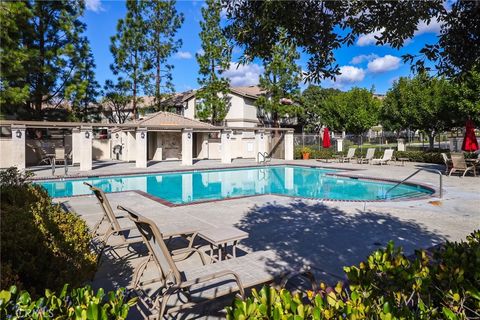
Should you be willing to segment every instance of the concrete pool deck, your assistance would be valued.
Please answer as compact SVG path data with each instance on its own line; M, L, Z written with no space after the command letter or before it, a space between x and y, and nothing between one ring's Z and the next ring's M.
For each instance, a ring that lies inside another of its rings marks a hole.
M302 263L311 266L318 280L332 283L343 279L342 267L358 263L376 248L383 247L390 240L403 247L408 255L418 248L427 248L445 241L460 241L475 229L480 229L480 177L443 176L444 198L433 197L415 200L392 202L351 202L327 201L266 195L176 207L168 207L133 192L114 193L107 195L114 208L119 204L132 208L155 221L168 221L196 219L214 227L233 226L249 233L249 238L241 241L241 248L248 252L267 249L274 250L281 261L292 264ZM402 180L419 168L444 170L442 166L417 163L407 163L402 167L400 163L384 166L361 165L354 163L322 163L314 160L304 161L278 161L274 164L294 164L351 169L357 169L344 174L367 177ZM94 280L94 286L101 286L107 289L128 285L135 266L142 260L121 248L119 258L105 257ZM88 174L95 175L217 168L255 165L252 160L239 160L227 166L216 161L199 161L192 167L181 167L178 162L153 164L147 170L134 168L134 164L116 163L101 166ZM59 198L55 200L71 207L92 227L102 214L94 196L79 196L68 198ZM410 180L438 189L438 175L428 172L421 172ZM48 177L48 170L37 170L37 176ZM222 313L209 313L213 318L222 317ZM190 260L182 263L195 264L199 261ZM77 172L72 170L73 177Z

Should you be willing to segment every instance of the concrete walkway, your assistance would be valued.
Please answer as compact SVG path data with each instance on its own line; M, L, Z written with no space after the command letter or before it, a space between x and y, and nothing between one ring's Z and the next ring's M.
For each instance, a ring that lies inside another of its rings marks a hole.
M303 263L312 267L319 281L333 283L344 278L342 267L359 263L373 250L386 245L389 240L393 240L395 244L403 246L407 254L413 253L415 248L427 248L447 240L459 241L476 229L480 229L480 177L443 177L444 193L443 199L435 198L396 202L332 202L268 195L175 207L168 207L133 192L109 194L109 199L115 209L118 203L130 207L161 224L171 220L188 220L194 218L213 226L234 226L249 233L249 238L241 242L241 248L247 251L273 249L284 263ZM134 268L141 260L135 252L123 249L118 251L121 257L113 258L109 255L103 260L94 282L95 287L102 286L107 289L128 285ZM434 165L411 163L400 165L377 166L353 164L323 163L314 160L287 162L293 164L354 169L343 174L401 180L419 168L443 169ZM93 196L56 199L71 207L92 226L100 218L100 208ZM133 164L121 163L96 168L91 174L119 174L123 172L136 172ZM423 171L411 180L438 189L438 175ZM175 163L153 164L147 171L165 171L187 169ZM214 161L196 162L193 169L229 167ZM221 306L207 312L212 318L222 317ZM230 166L253 165L251 160L234 161ZM36 171L37 176L47 176L46 171ZM185 262L191 265L199 262L193 260ZM138 248L140 255L146 249ZM280 261L270 261L272 266ZM134 312L133 318L140 317ZM195 317L199 314L189 313Z

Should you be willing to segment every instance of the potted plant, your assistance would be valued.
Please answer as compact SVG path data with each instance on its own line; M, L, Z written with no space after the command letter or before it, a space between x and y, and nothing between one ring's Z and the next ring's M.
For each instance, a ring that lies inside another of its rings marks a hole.
M301 150L302 155L302 159L305 160L311 159L310 158L310 156L312 152L312 149L308 147L303 147Z

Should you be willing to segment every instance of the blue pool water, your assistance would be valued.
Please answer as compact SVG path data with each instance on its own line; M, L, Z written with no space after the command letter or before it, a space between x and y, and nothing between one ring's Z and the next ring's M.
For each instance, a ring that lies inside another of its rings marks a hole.
M336 170L295 166L270 166L266 167L196 171L129 176L77 179L73 180L56 180L37 182L45 188L52 197L63 197L90 194L90 190L83 183L85 181L107 192L138 190L175 204L182 204L221 199L266 194L275 194L298 197L339 200L388 200L402 198L413 198L432 194L431 190L420 186L402 185L394 189L386 195L386 193L394 184L386 182L374 181L328 175Z

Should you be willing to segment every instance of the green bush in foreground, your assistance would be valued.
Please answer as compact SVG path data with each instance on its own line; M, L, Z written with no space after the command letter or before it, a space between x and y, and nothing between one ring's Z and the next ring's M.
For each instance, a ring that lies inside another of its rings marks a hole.
M96 255L88 248L91 240L86 223L76 215L65 211L58 205L52 204L51 199L42 187L26 182L30 175L20 173L15 167L0 172L0 205L1 233L0 240L1 254L0 258L1 275L0 288L5 289L13 284L20 288L28 290L34 296L48 288L59 291L65 283L69 283L76 287L82 285L89 279L93 277L96 267Z
M467 241L459 243L448 242L443 246L428 253L422 250L415 253L415 257L409 259L403 255L401 248L397 248L390 242L386 249L377 250L357 266L344 267L349 285L339 283L332 289L321 283L319 292L292 293L284 289L280 290L265 286L259 291L253 290L252 296L244 301L236 299L231 307L227 307L227 319L316 319L460 319L480 319L480 231L476 231L467 237Z
M136 303L136 297L127 301L124 289L119 289L115 292L109 292L107 296L101 288L96 293L88 286L81 288L69 290L65 284L59 295L46 289L45 296L33 300L28 292L24 291L20 292L14 285L8 290L0 291L0 319L74 319L91 320L126 319L130 308Z

